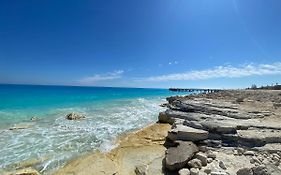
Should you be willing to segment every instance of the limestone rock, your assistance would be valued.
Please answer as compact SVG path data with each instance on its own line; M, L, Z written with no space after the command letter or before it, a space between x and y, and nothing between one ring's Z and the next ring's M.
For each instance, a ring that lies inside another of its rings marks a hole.
M205 170L204 168L204 171L206 174L210 174L211 173L211 169L210 168L206 168Z
M241 168L243 169L239 169L236 173L238 175L253 175L253 173L252 169L248 168Z
M227 175L229 174L225 172L221 172L217 171L219 172L211 172L211 175Z
M166 123L173 124L175 120L174 118L167 115L166 112L160 112L158 116L158 121L161 123Z
M184 168L180 170L179 170L178 174L181 175L190 175L190 170L188 168Z
M207 158L207 163L209 163L213 162L213 159L211 158Z
M267 170L265 166L256 166L252 168L253 174L256 175L270 175L267 171Z
M190 127L182 125L177 125L177 127L173 129L168 132L168 136L167 137L172 140L176 140L193 141L197 141L204 140L208 138L208 132L204 130L197 129Z
M71 113L67 114L65 118L68 120L76 120L83 119L86 117L84 115L80 115L75 113Z
M200 160L196 158L194 159L193 159L188 162L188 166L192 168L197 168L201 169L202 168L202 164Z
M224 163L225 162L221 161L219 163L219 167L225 170L226 168L227 170L227 168Z
M177 141L176 143L179 144L175 147L172 147L168 148L166 152L165 163L166 168L173 171L176 170L178 170L184 167L187 163L194 155L198 150L197 146L194 143L190 142Z
M190 175L199 175L199 169L195 168L191 168L190 171Z
M241 155L245 152L244 149L239 147L238 149L237 147L237 151L238 155Z
M249 156L254 156L255 155L254 151L246 151L245 150L244 155Z
M197 153L196 153L194 157L200 160L202 165L202 166L206 166L207 164L207 156L204 154L200 152L199 152Z
M200 123L203 125L204 129L205 128L210 132L214 133L227 134L231 134L236 133L236 129L237 125L235 123L231 124L229 124L225 122L221 121L209 120L208 121L204 121Z
M216 159L216 154L214 152L210 151L207 153L207 157L209 158Z
M183 125L191 127L197 129L204 129L204 128L199 122L186 120L183 122Z

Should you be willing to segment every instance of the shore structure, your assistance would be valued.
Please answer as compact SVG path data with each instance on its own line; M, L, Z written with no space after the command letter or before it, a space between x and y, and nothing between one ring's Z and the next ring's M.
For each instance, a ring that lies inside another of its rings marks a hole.
M63 175L105 175L174 175L274 175L281 175L281 169L280 163L281 159L281 91L259 90L237 90L229 91L225 90L212 93L183 96L167 97L167 103L163 105L166 109L159 114L158 122L142 129L120 137L117 147L110 151L105 153L97 151L88 155L80 157L69 162L66 166L50 174Z
M191 88L169 88L170 91L179 92L187 92L202 93L209 93L223 91L220 89L207 89Z

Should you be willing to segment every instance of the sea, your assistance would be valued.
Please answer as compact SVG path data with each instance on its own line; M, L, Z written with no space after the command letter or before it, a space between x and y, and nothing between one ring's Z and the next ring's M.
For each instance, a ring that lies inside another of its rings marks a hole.
M165 103L166 96L179 95L177 92L172 92L167 89L125 88L101 87L56 86L30 85L8 85L2 84L0 87L0 174L6 171L14 170L18 168L31 166L43 174L48 174L65 165L67 161L95 150L108 151L117 146L115 141L118 136L125 133L139 129L149 124L157 122L158 112L165 110L160 104ZM72 112L86 116L86 119L72 121L65 119L65 116Z

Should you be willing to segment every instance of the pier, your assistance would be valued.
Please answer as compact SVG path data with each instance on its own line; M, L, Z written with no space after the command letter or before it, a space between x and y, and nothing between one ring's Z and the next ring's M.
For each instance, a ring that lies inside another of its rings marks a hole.
M220 89L206 89L190 88L169 88L170 91L179 92L187 92L202 93L209 93L223 91Z

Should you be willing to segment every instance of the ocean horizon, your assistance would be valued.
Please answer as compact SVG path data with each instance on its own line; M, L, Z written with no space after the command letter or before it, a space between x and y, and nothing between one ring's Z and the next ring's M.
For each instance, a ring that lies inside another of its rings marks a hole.
M0 84L0 130L1 134L0 143L0 169L5 170L10 170L31 162L35 163L36 167L41 173L46 174L63 166L68 161L74 158L95 150L108 151L115 147L115 139L122 134L141 128L149 124L157 121L158 114L163 108L159 105L164 103L167 96L178 94L167 89L140 88L108 87L96 87L37 85L22 85ZM86 116L85 119L74 121L66 120L65 116L72 112Z

